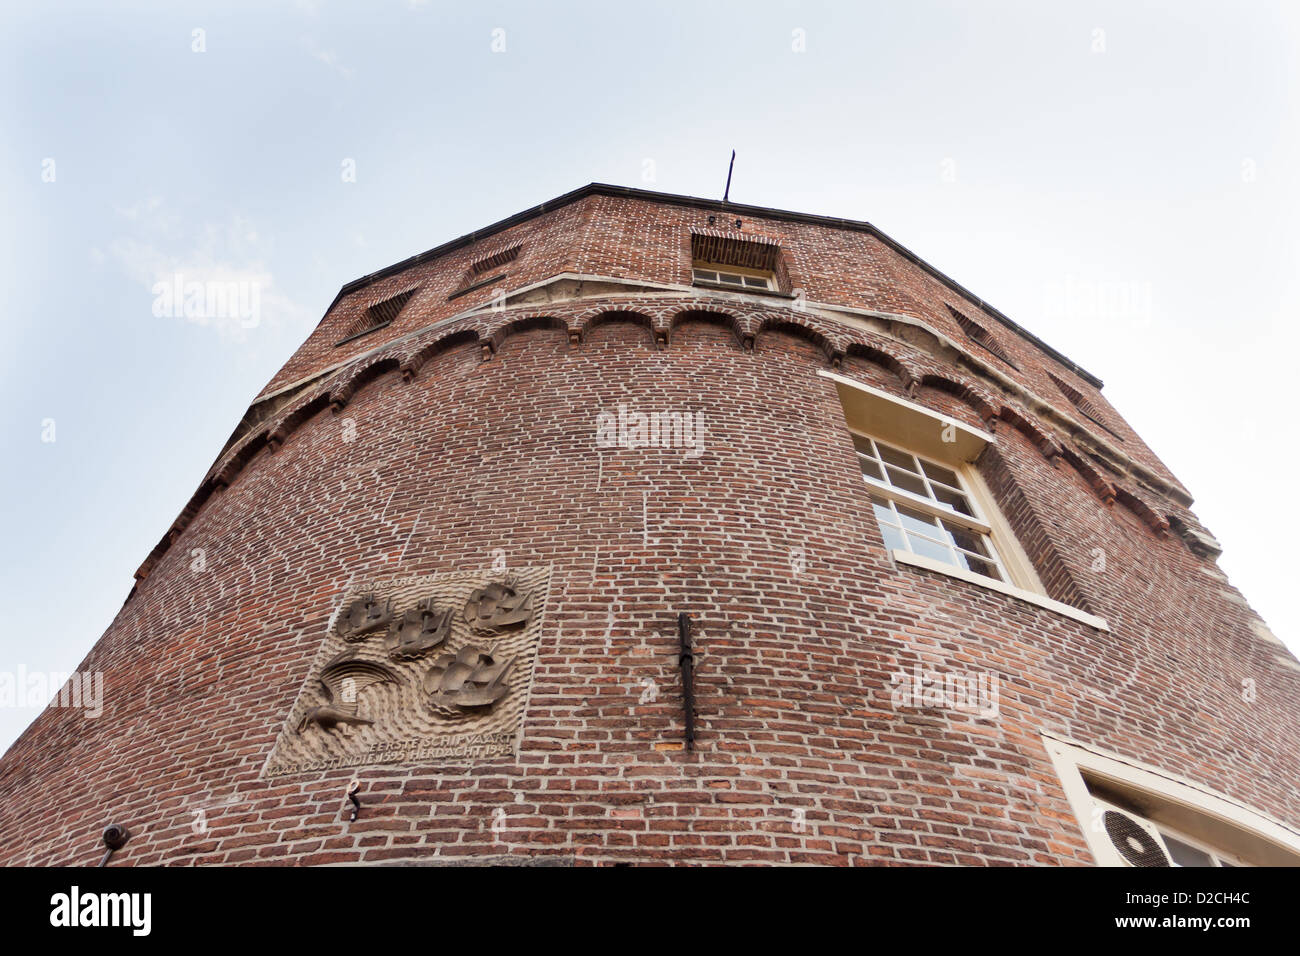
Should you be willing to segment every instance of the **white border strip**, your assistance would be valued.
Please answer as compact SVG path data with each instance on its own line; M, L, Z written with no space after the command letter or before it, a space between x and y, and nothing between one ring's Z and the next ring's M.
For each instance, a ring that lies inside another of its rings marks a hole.
M983 444L990 444L994 442L994 435L968 425L953 418L939 414L933 410L906 399L901 398L867 384L827 370L818 370L818 375L855 389L897 406L922 415L944 425L950 425L976 439Z
M947 575L987 589L1001 593L1083 623L1102 631L1109 631L1108 623L1104 618L1085 612L1066 604L1025 589L926 557L902 550L892 550L891 554L896 562Z
M1281 847L1300 853L1300 831L1188 779L1130 759L1107 754L1059 734L1043 731L1042 736L1046 750L1060 778L1068 800L1089 846L1100 865L1124 865L1108 839L1091 827L1093 800L1082 774L1083 769L1128 784L1164 800L1184 805L1202 813L1231 823Z

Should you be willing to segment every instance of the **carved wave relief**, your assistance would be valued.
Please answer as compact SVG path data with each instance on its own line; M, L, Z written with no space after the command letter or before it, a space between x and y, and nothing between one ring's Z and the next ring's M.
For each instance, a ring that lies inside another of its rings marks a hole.
M470 761L515 755L534 668L550 576L550 567L529 567L502 574L462 572L402 577L399 573L357 586L345 594L264 768L263 777L388 763Z

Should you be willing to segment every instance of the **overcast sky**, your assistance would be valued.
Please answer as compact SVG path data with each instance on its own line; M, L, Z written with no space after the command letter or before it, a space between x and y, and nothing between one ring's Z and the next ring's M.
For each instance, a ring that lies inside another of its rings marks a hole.
M280 3L32 3L0 13L0 376L3 626L0 670L73 671L122 605L137 567L180 511L254 396L313 328L342 283L594 180L720 198L730 149L739 152L731 194L734 201L870 221L1105 381L1105 394L1195 495L1195 511L1226 548L1219 564L1292 650L1300 648L1300 614L1294 605L1297 511L1282 494L1296 485L1297 232L1298 12L1282 3L729 3L444 3L410 0L350 3ZM153 283L178 272L193 278L250 281L261 291L258 324L155 316ZM37 711L1 708L0 747L7 746Z

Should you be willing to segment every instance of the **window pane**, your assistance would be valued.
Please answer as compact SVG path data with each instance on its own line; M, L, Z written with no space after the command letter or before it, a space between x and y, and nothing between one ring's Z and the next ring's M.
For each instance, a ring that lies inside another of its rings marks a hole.
M743 283L742 278L739 276L725 273L718 273L718 280L722 283L736 285L742 285Z
M900 522L904 528L910 532L916 532L933 538L940 539L944 537L935 519L921 512L899 505L895 505L898 513Z
M916 461L911 455L881 443L877 443L882 459L887 462L913 473L919 474Z
M933 494L936 499L959 513L974 517L972 508L964 495L941 486L933 486Z
M919 555L929 557L950 565L955 563L953 552L947 547L924 537L908 534L908 540L911 546L910 550Z
M874 479L883 483L884 479L879 463L873 459L865 458L859 455L859 462L864 475Z
M761 288L768 288L768 282L763 279L755 277L745 277L745 283L747 286Z
M884 540L885 548L892 550L908 550L902 534L900 530L892 525L881 523L880 528Z
M895 486L924 497L929 497L924 481L918 476L900 470L888 465L886 469L889 482Z
M1161 835L1175 864L1184 867L1212 867L1214 863L1209 854L1163 833Z
M872 504L877 520L882 524L898 524L898 519L888 505L873 499Z
M1007 580L1005 572L1001 570L991 537L957 522L905 504L901 496L885 493L871 496L876 517L889 548L897 548L1000 581ZM863 436L852 435L864 478L877 482L881 473L889 486L933 502L955 515L977 518L972 501L961 488L959 474L951 468L922 461L906 451Z
M985 557L990 556L986 538L984 535L969 531L947 522L943 522L944 527L953 543L960 549Z
M973 572L1001 581L1003 577L994 564L964 553L958 552L959 565L964 567Z
M938 465L928 462L921 462L922 466L927 476L933 480L941 482L955 488L961 487L955 473L948 469Z

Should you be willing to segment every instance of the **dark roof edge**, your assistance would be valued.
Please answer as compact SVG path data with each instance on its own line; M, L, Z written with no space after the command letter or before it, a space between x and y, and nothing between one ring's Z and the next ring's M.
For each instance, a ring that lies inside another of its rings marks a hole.
M326 311L327 316L342 297L377 281L538 216L592 195L607 195L661 203L704 208L772 219L800 222L836 228L867 232L956 292L973 302L1004 325L1039 348L1098 389L1104 387L1101 380L1024 328L987 302L964 287L868 222L664 193L600 183L589 184L352 281L342 286Z

